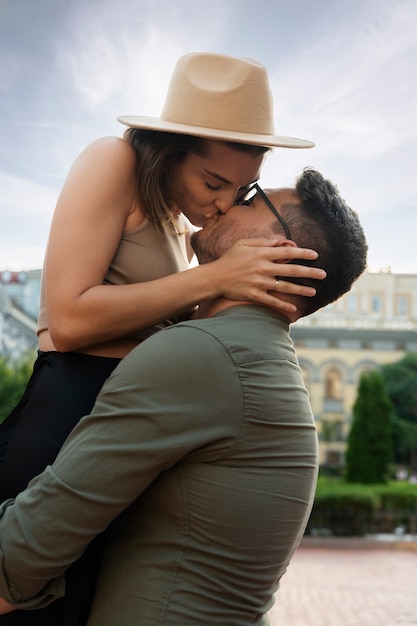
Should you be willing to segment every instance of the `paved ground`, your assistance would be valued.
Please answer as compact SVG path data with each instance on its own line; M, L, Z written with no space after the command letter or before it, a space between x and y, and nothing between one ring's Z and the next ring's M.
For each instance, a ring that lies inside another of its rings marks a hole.
M275 605L270 613L271 626L417 626L417 550L400 548L365 548L353 542L350 546L340 547L313 547L304 545L299 548L281 582Z

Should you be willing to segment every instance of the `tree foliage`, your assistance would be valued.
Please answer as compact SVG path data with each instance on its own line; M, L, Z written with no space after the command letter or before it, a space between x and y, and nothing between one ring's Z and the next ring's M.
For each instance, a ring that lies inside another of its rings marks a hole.
M13 362L5 357L0 357L0 423L7 416L20 399L23 393L32 371L34 359L32 353L25 358L18 362Z
M353 408L353 420L348 439L348 446L346 454L346 460L345 477L347 482L370 484L385 483L389 477L389 466L392 461L392 422L393 408L384 386L382 375L377 370L361 375L357 398Z
M384 385L394 407L393 428L393 438L395 461L400 464L410 465L413 469L417 471L417 353L408 353L398 362L386 365L380 369L384 380Z

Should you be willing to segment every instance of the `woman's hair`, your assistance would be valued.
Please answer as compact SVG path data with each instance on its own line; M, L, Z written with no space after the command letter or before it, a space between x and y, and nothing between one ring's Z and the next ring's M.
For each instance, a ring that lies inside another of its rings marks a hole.
M132 128L128 128L123 135L124 139L133 147L137 157L137 197L148 218L152 221L160 232L164 229L180 234L176 209L172 206L170 186L172 168L182 161L189 152L199 155L205 154L209 140L192 135L188 135ZM258 155L265 153L269 148L237 143L225 142L235 150Z

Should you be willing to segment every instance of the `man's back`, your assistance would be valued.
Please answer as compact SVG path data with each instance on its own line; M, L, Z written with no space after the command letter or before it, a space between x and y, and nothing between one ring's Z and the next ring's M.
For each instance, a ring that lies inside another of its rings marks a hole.
M139 414L130 408L132 424L123 420L120 428L131 428L132 451L120 450L130 468L122 482L137 481L139 492L149 484L149 488L111 527L89 626L150 626L157 624L182 626L263 624L263 614L270 608L274 591L304 530L313 499L317 467L317 446L315 426L301 374L288 333L288 325L273 312L256 306L242 306L230 308L212 318L184 323L157 335L124 360L122 377L119 369L116 388L110 380L94 411L100 421L112 406L139 407ZM110 456L105 463L109 468L123 462Z

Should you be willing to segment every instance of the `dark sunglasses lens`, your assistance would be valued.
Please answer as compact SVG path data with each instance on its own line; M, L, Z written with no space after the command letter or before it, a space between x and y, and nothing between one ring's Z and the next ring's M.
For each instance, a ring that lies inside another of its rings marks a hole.
M245 189L242 193L237 195L236 202L236 204L247 205L252 201L255 196L257 192L255 186L254 186L249 189Z

